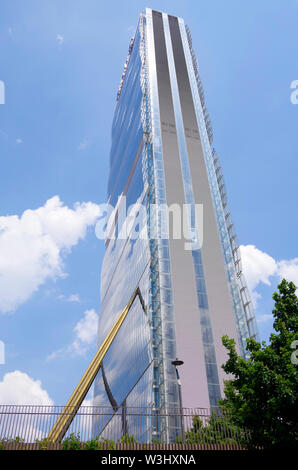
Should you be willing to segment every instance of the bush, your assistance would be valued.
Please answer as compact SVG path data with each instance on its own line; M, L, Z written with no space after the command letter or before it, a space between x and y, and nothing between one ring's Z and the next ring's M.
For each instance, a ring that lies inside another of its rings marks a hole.
M135 443L137 442L134 437L135 436L131 435L125 434L126 435L122 435L121 438L120 442L123 444L128 444Z
M103 439L102 438L102 443L106 444L109 449L110 450L114 450L115 448L115 442L113 440Z
M48 443L50 443L52 442L47 439L49 438L45 438L41 440L36 440L36 443L40 445L39 446L40 450L47 450Z
M102 450L102 445L99 441L95 439L91 439L91 440L86 442L84 446L84 450Z
M79 434L71 433L70 436L65 439L62 443L62 450L79 450L81 449L81 445L80 438Z

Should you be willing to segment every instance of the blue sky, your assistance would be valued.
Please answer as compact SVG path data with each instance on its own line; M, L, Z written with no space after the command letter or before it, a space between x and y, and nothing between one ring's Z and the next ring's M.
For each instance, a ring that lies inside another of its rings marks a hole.
M0 79L5 85L5 104L0 106L0 297L0 339L5 345L5 364L0 364L0 403L65 403L96 349L95 329L100 307L99 291L100 269L104 251L103 243L94 236L94 225L98 216L98 205L106 200L111 127L117 91L130 40L135 30L139 14L147 6L183 17L190 28L215 136L214 142L223 166L229 202L242 250L244 266L255 303L261 339L266 341L272 329L272 294L281 276L298 283L297 234L297 136L298 106L291 102L291 83L298 78L297 58L298 54L297 32L298 2L294 0L253 0L249 2L210 0L161 1L153 3L88 0L11 0L0 5Z

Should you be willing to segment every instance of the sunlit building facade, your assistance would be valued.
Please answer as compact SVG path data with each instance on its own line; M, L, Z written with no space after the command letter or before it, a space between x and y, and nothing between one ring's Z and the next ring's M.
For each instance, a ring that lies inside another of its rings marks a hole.
M115 209L106 233L106 251L101 272L101 310L98 329L98 340L100 344L136 289L140 292L107 355L95 382L94 393L94 405L114 407L115 415L105 426L113 426L113 421L122 414L126 407L151 407L158 409L189 407L215 408L223 393L224 372L220 366L226 361L226 352L221 340L223 334L235 338L240 353L245 356L245 342L248 337L257 337L255 320L242 272L239 249L226 199L225 187L218 157L212 146L212 132L189 30L182 19L149 9L141 15L135 35L131 42L118 93L113 125L108 188L108 204ZM158 207L180 207L187 236L174 234L173 219L161 219ZM152 429L152 422L146 431L168 437L177 424L165 420L160 429ZM173 361L177 358L184 362L179 369L180 381ZM125 418L125 432L132 433L133 424ZM198 216L197 207L203 208L203 217ZM105 431L99 427L96 434Z

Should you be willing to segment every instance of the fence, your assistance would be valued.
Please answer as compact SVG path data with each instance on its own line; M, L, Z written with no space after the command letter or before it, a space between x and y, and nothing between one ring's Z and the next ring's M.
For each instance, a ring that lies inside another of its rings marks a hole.
M78 437L81 443L96 439L103 443L128 444L140 445L147 444L180 444L208 446L227 445L239 447L248 439L248 433L233 424L227 415L219 410L213 411L204 408L194 409L165 409L137 407L119 407L121 408L82 406L75 414L71 407L66 408L57 406L9 405L0 405L0 442L8 443L33 443L46 439L51 429L58 417L62 412L73 416L73 420L63 439L71 437Z

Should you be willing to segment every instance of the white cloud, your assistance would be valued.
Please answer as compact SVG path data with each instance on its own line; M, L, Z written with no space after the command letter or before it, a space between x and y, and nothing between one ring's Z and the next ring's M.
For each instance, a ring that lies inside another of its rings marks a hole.
M56 39L59 44L62 44L64 42L64 38L61 34L57 34L57 35Z
M294 258L290 260L283 260L279 262L278 263L278 272L280 277L292 282L298 287L298 258Z
M58 296L59 301L60 300L63 300L69 302L80 302L80 298L78 294L72 294L68 296L66 296L63 294L62 294Z
M70 347L70 351L73 351L77 355L81 355L85 353L89 346L95 342L97 336L98 316L93 308L84 312L84 316L77 324L74 329L76 336L74 341Z
M16 371L5 374L2 382L0 382L0 403L7 405L25 405L52 406L54 403L46 391L42 387L40 380L34 380L25 373L16 370ZM49 419L49 415L43 415L42 420L36 420L36 415L28 413L26 415L26 409L22 407L23 414L19 414L16 419L15 415L8 415L6 420L0 420L0 435L7 438L16 438L17 436L23 439L27 442L33 442L37 439L44 437L44 430L40 429L39 426L43 427Z
M83 316L78 322L74 328L75 339L71 345L61 348L56 351L52 352L47 358L48 361L55 359L60 356L71 355L81 355L85 354L89 347L96 341L97 333L98 320L98 316L94 309L90 309L85 311Z
M240 246L241 256L242 261L246 279L249 288L252 290L261 282L267 285L270 285L269 277L275 274L277 270L277 263L272 257L258 249L252 245L248 245L246 246Z
M74 204L74 210L62 204L58 196L54 196L45 203L45 205L35 210L26 210L20 217L16 215L0 217L0 311L5 312L13 311L20 305L29 299L38 288L49 279L65 277L63 270L63 259L79 241L85 237L88 227L94 225L100 214L100 207L92 202Z
M78 294L73 294L69 296L67 300L70 302L80 302L80 299Z
M298 258L294 258L289 260L285 260L277 261L272 257L266 253L258 249L253 245L248 245L244 246L240 246L241 256L244 274L249 289L254 303L256 306L257 301L261 296L256 289L261 283L270 286L275 278L274 282L275 284L284 278L288 281L293 281L298 287ZM263 318L260 318L259 321L262 322L269 319L269 315Z
M84 407L89 406L93 406L93 400L92 398L88 399L85 398L83 401L81 406Z
M107 399L106 395L102 393L95 396L94 397L92 401L93 406L107 406Z
M54 351L46 357L46 361L51 361L57 358L58 356L63 354L64 350L62 347L61 349L60 349L56 351Z
M47 391L42 388L41 380L34 380L25 373L17 370L5 374L3 379L0 383L0 403L8 405L52 405L54 404Z
M82 141L81 141L78 148L80 150L84 150L89 146L90 142L90 141L86 139Z
M89 344L95 340L97 331L98 316L94 309L84 311L84 316L77 324L74 329L76 333L78 341Z
M20 138L17 138L16 141L17 144L22 144L23 142L24 141Z

